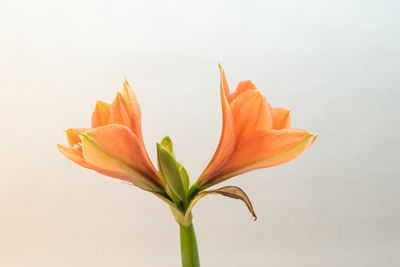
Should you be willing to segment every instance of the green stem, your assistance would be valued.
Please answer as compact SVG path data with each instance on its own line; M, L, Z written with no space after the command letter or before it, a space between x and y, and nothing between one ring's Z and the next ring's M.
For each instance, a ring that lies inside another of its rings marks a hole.
M188 227L184 227L184 226L180 224L180 233L181 247L182 267L200 267L200 263L197 245L197 241L193 225L192 222Z

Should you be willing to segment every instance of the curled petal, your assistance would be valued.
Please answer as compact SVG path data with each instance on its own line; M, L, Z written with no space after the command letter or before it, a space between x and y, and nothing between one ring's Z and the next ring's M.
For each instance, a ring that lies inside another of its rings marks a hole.
M106 174L108 175L130 181L135 184L145 189L154 191L162 187L162 182L153 166L147 159L140 143L138 139L130 129L121 125L111 124L106 126L89 130L84 136L82 145L83 155L86 162L100 170L114 173L114 175Z
M92 121L91 119L92 128L94 128L104 126L108 124L109 122L111 106L110 104L99 100L96 103L95 109L92 115Z
M185 217L183 219L184 222L189 220L191 214L191 210L197 202L199 200L203 197L210 194L219 194L228 197L241 200L245 203L250 212L253 216L254 220L258 220L251 202L247 195L241 188L234 186L226 186L221 188L213 190L202 191L197 194L195 198L191 201L185 213Z
M82 154L82 151L78 149L74 149L73 147L66 146L59 144L57 144L57 147L62 154L72 161L83 167L88 168L90 169L91 167L85 161Z
M272 130L255 132L239 142L236 152L232 157L229 162L220 173L218 178L212 184L220 182L229 178L255 169L275 166L289 161L295 159L314 142L317 136L316 134L311 134L305 130L297 129L283 129L281 130Z
M272 123L272 128L277 130L286 128L290 128L291 124L291 121L290 110L282 107L272 107L272 119L273 125Z
M271 129L272 127L272 114L270 105L266 101L263 95L257 90L248 90L236 98L235 98L230 105L232 113L234 118L237 138L242 138L255 131Z
M229 90L224 71L220 65L220 89L222 110L223 120L222 131L218 147L211 160L206 168L201 175L199 179L200 182L206 180L214 173L230 158L234 151L236 144L235 126L233 118L227 99L227 95L229 95Z

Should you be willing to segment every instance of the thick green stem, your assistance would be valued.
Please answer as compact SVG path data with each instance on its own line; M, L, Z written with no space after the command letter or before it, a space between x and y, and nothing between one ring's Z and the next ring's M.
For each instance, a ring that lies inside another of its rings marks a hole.
M200 262L199 257L196 237L194 229L192 222L188 227L184 227L184 226L180 224L180 233L181 247L182 267L200 267Z

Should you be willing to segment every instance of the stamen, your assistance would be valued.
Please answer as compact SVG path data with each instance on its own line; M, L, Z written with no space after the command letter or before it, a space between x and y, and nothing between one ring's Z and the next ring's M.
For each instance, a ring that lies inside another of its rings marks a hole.
M74 146L72 147L73 149L74 150L82 151L82 143L80 142L76 144L74 144Z

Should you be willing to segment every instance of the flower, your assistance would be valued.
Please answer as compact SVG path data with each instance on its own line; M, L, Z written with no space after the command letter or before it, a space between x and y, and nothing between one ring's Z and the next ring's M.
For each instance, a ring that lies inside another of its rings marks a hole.
M94 170L102 174L129 182L145 190L154 192L164 194L165 183L151 162L145 148L142 135L141 122L141 111L137 99L128 82L124 80L122 93L118 92L114 102L110 104L101 101L97 101L95 109L92 115L92 128L72 128L65 131L67 135L69 146L62 145L58 144L57 146L61 153L74 162L86 168Z
M250 80L240 82L235 91L230 93L224 70L220 67L220 89L223 119L223 124L221 136L219 144L215 153L211 160L196 182L197 187L201 190L226 180L234 176L256 169L270 167L287 162L297 157L313 143L318 135L312 134L305 130L290 128L291 121L290 116L290 110L280 107L271 107L257 88Z
M66 130L69 145L57 145L58 149L68 158L79 165L105 175L129 182L143 189L153 193L168 204L175 219L180 225L182 266L200 266L196 238L192 222L192 209L198 200L208 195L219 195L243 201L254 218L258 219L249 198L243 190L235 186L225 186L219 189L205 190L207 188L235 176L255 169L269 167L284 163L297 157L314 142L317 136L304 130L290 128L290 113L288 109L270 106L258 89L249 81L240 82L234 93L230 93L223 69L220 66L220 89L223 118L223 125L220 141L216 151L208 165L195 183L191 187L188 173L176 159L172 140L167 135L157 146L158 171L150 160L144 145L141 126L141 110L136 97L127 81L123 83L122 93L118 93L112 105L98 100L92 116L92 128L72 128Z

